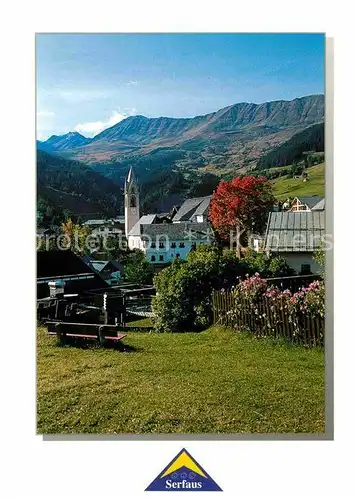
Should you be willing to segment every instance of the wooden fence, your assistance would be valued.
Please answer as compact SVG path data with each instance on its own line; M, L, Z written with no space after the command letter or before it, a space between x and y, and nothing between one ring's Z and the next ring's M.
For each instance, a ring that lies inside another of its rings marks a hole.
M324 317L301 313L288 311L285 307L285 302L274 300L273 307L266 297L263 297L259 303L255 304L242 299L236 300L234 294L229 291L224 292L218 291L214 291L212 295L214 324L220 325L243 331L249 331L254 335L260 337L270 337L278 339L283 339L288 342L299 344L310 347L322 347L324 344Z
M282 277L270 278L266 279L268 286L276 286L282 290L289 289L293 294L301 289L301 288L306 287L312 282L321 279L320 275L314 274L310 274L308 275L302 275Z

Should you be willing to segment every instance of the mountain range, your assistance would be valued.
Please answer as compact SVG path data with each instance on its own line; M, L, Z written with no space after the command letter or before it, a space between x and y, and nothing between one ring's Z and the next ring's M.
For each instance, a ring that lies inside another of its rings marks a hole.
M160 160L166 155L169 162L173 160L176 166L190 166L225 172L254 166L263 153L290 138L296 133L313 124L323 122L324 118L324 95L312 95L288 101L274 101L261 104L241 103L229 106L209 114L192 118L171 118L167 117L149 118L139 115L129 117L89 139L76 132L70 132L62 136L52 136L46 141L38 143L38 148L93 165L132 161L134 163L152 153L159 152Z
M141 115L131 116L91 138L87 138L77 132L72 132L59 136L54 135L45 141L37 141L37 148L53 155L84 164L112 181L117 185L122 186L129 167L133 166L144 192L146 185L153 185L163 179L177 187L179 192L186 192L189 185L196 184L201 176L214 175L220 178L228 178L254 170L266 155L291 139L297 134L316 124L322 124L324 120L324 95L310 95L289 101L281 100L259 104L249 103L238 103L206 115L189 118L172 118L168 117L150 118ZM159 198L171 195L169 189L166 194L160 190ZM151 202L154 203L154 196L150 193Z

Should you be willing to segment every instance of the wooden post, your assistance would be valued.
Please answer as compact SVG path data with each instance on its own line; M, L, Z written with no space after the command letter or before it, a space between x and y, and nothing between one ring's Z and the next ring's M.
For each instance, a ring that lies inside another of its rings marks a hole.
M121 322L122 326L125 326L125 296L123 296L122 299L122 305Z
M105 341L104 331L104 327L105 326L101 325L98 330L98 337L100 345L101 346L103 346Z
M63 329L61 323L56 323L55 328L59 345L63 346L66 342L66 333Z
M59 315L59 300L58 298L55 302L55 319L58 319Z
M104 293L103 298L103 310L104 320L104 324L108 324L108 319L107 302L107 293Z
M313 316L312 321L313 319L314 326L315 338L316 342L316 346L319 346L320 344L320 330L319 326L320 324L319 320L320 316Z

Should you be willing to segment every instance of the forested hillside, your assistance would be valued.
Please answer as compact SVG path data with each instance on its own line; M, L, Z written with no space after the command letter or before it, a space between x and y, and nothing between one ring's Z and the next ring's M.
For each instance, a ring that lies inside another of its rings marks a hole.
M119 185L101 175L101 174L78 162L64 159L57 156L53 156L43 151L37 150L37 197L42 211L46 206L51 207L56 214L60 213L64 210L71 213L79 214L84 213L99 212L110 215L116 215L123 211L123 195Z
M270 151L261 157L257 163L257 168L261 170L273 167L280 167L289 165L302 159L305 152L320 152L324 151L324 123L320 123L312 126L303 131L296 134L290 139Z

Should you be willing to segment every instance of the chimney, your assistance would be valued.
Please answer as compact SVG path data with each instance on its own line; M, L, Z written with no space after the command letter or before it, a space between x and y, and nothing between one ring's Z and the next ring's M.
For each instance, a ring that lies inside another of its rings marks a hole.
M50 291L50 297L55 298L62 298L64 295L65 281L61 280L56 280L58 281L52 281L48 283Z

